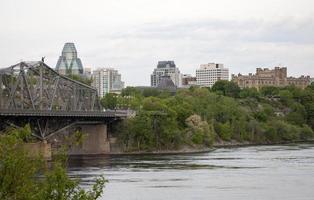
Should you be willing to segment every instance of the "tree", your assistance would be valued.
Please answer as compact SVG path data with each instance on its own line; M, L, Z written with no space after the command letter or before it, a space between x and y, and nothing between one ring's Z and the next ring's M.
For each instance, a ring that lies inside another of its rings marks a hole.
M219 136L222 140L226 140L227 141L231 140L232 136L233 136L232 133L232 129L229 122L225 123L222 123L216 122L214 128L215 126L215 131Z
M266 86L262 87L260 91L263 96L267 96L269 97L273 96L278 95L279 91L279 88L278 87L270 86Z
M24 148L24 142L25 136L30 136L31 132L29 126L24 126L26 127L16 129L14 128L10 129L5 132L0 134L0 199L7 200L40 200L44 199L49 200L96 200L101 196L106 180L102 177L96 180L96 183L89 192L79 187L79 180L70 179L67 174L65 169L64 156L61 156L62 159L57 159L53 161L51 169L47 169L45 162L38 156L32 155L32 158Z
M136 97L141 96L141 94L140 90L134 87L127 87L123 89L122 88L121 95L121 96L126 97L124 96L129 96Z
M245 88L241 90L239 96L241 98L249 98L247 97L254 98L258 98L260 95L260 93L258 92L256 88Z
M293 94L288 90L280 90L279 92L280 100L284 105L288 105L291 104L293 96Z
M72 79L87 85L91 86L92 84L92 80L93 79L89 78L79 75L71 74L66 76L71 79Z
M306 123L306 116L307 114L305 109L303 105L299 103L294 103L290 106L291 110L285 117L288 122L292 124L301 126Z
M235 82L223 80L218 80L220 81L216 81L216 82L212 87L212 91L217 92L215 93L221 94L227 96L236 98L239 97L240 89L238 85Z
M186 124L187 126L186 131L189 138L190 138L193 143L198 144L203 144L207 146L211 146L214 141L214 132L213 127L209 125L206 121L202 121L201 117L198 115L194 115L196 114L192 115L186 119Z
M102 98L101 101L102 106L107 109L115 109L117 108L118 98L117 100L117 95L112 93L108 93L105 95L106 96Z

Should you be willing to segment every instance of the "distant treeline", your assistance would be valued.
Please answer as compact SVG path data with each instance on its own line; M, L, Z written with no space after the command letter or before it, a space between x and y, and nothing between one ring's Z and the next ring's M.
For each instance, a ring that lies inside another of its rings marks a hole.
M287 142L292 141L308 140L314 138L314 85L312 84L303 90L292 86L280 88L274 87L264 87L259 90L252 88L240 89L235 83L227 81L219 81L211 88L204 88L192 87L188 89L179 89L175 95L168 92L150 88L141 90L131 87L124 89L120 95L112 94L108 94L100 101L106 109L127 108L133 109L137 111L136 117L124 121L115 128L115 132L118 136L118 140L125 151L152 150L163 150L178 149L183 146L190 146L194 147L209 146L216 142L225 141L231 141L261 143Z

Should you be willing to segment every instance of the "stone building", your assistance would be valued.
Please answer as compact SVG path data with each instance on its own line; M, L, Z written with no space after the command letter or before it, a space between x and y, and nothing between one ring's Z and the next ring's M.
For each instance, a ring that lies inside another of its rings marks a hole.
M257 68L256 70L256 74L249 73L249 75L244 75L240 74L236 75L232 74L232 81L236 82L239 86L241 88L250 88L254 87L258 89L264 86L269 86L282 87L292 85L303 89L309 85L310 83L310 76L301 76L297 78L293 77L287 77L287 68L285 67L276 67L273 69L263 68Z

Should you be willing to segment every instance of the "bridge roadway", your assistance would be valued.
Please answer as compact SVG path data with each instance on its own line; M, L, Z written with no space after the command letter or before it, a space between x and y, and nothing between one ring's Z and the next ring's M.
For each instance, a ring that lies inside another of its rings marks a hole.
M7 117L60 117L81 118L126 118L128 114L128 110L119 110L99 111L63 111L35 110L20 110L14 109L6 110L0 109L0 116Z

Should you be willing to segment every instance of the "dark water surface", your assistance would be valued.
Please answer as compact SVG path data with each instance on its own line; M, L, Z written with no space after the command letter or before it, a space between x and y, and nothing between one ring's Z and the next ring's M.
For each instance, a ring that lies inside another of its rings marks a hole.
M263 199L276 200L314 200L314 144L294 144L292 145L264 146L247 147L224 149L220 149L207 153L184 155L152 155L88 157L71 159L69 172L71 176L79 176L82 180L82 185L87 186L91 184L97 176L103 175L110 181L106 185L102 199L111 200L141 200L156 199L169 200L176 199L180 200L195 199L201 199L228 200L232 199L243 200Z

